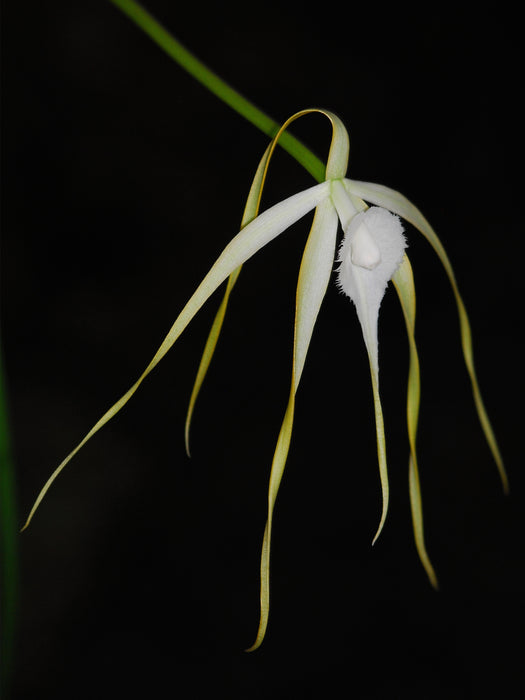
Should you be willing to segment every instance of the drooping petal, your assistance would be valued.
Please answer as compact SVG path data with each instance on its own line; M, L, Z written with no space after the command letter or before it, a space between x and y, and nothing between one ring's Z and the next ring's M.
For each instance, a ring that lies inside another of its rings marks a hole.
M326 169L326 177L320 179L342 178L346 173L348 163L349 147L349 138L345 127L341 120L334 114L325 110L315 108L303 110L293 115L283 124L272 141L267 148L260 162L250 190L241 224L241 229L257 215L270 160L280 139L286 136L285 132L292 123L301 117L315 113L321 114L329 119L332 125L332 136ZM185 425L185 439L186 451L189 457L189 436L190 426L196 401L214 353L224 320L230 296L240 273L241 266L230 275L223 299L212 324L199 366L189 403Z
M273 512L289 449L292 431L295 403L295 395L298 388L314 326L330 279L334 257L338 223L337 214L329 200L324 200L317 208L313 224L304 252L300 269L297 290L291 389L288 404L277 442L271 470L268 497L268 517L264 534L261 558L260 622L255 642L247 651L252 651L259 647L263 640L267 627L269 611L270 550Z
M437 589L438 585L437 578L427 552L424 537L423 518L421 493L416 448L416 439L420 400L420 375L418 354L415 339L416 297L412 269L406 253L401 264L393 276L392 281L397 292L402 308L406 325L409 344L409 371L407 397L407 421L410 450L409 465L409 491L415 542L417 551L424 568L432 585Z
M201 307L227 277L261 248L318 205L329 193L329 183L325 182L294 195L265 211L239 232L226 247L179 315L151 361L137 381L101 418L92 428L84 438L55 470L42 489L33 506L23 529L28 526L35 512L50 486L62 470L77 452L85 445L87 441L121 410L138 388L144 379L166 354Z
M379 391L378 340L377 329L379 309L388 282L401 262L406 244L399 219L383 209L375 207L355 215L349 219L346 208L350 206L345 199L346 193L341 184L336 182L332 188L332 197L345 231L345 236L339 251L338 260L341 264L338 271L338 285L354 302L362 330L369 359L374 403L379 468L382 491L382 511L379 526L372 543L377 540L385 522L388 508L389 491L383 415ZM355 264L356 261L367 265Z
M408 221L424 235L432 246L440 259L448 276L455 298L458 311L463 355L470 379L475 404L479 419L487 441L498 469L504 492L508 493L508 480L500 450L483 402L474 366L472 340L469 319L463 301L461 297L450 261L436 233L422 214L408 199L398 192L382 185L372 183L350 180L344 180L345 186L349 192L367 201L390 210Z
M189 436L191 422L196 401L214 353L222 327L231 293L236 283L242 268L242 264L230 274L222 300L210 330L199 366L189 402L185 424L185 441L186 453L190 457ZM241 230L257 216L261 197L270 157L273 151L273 144L269 144L259 164L251 186L245 207L241 223Z
M190 458L190 427L196 402L213 356L220 334L225 317L230 296L243 266L239 266L229 277L222 301L216 314L205 345L198 369L188 406L186 417L184 434L186 453Z

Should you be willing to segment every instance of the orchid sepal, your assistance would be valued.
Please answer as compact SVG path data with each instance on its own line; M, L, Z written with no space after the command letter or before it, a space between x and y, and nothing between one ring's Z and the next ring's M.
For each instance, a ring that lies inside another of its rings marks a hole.
M410 449L409 464L409 492L415 545L421 562L431 584L437 591L439 586L437 577L427 551L424 537L423 516L420 480L416 448L416 439L419 415L420 399L420 369L418 353L415 338L416 298L412 268L408 257L405 252L403 260L393 277L392 281L398 295L404 316L409 346L409 366L407 396L407 429Z
M290 197L266 210L252 221L231 240L182 310L150 362L138 379L122 397L111 406L81 441L67 456L51 475L40 492L22 529L26 529L43 498L56 478L79 450L104 426L120 411L133 395L146 377L167 353L202 306L224 281L240 266L260 249L317 206L329 193L329 183L325 181Z
M303 116L316 113L320 114L328 118L332 125L332 138L325 173L325 180L332 178L344 178L347 169L349 150L349 139L347 130L338 116L329 111L316 108L310 108L298 112L286 120L268 146L259 164L251 186L245 207L241 223L241 229L258 215L261 197L267 174L270 161L278 143L292 123ZM187 455L190 456L189 435L195 404L214 353L224 320L230 296L241 270L241 265L230 277L220 306L212 324L199 365L188 407L185 425L185 443Z
M361 198L378 206L383 207L398 215L413 225L429 242L438 256L446 272L455 298L459 319L461 343L464 360L470 380L475 405L480 423L498 470L502 486L504 492L508 494L509 488L508 478L498 443L482 398L474 365L472 335L468 315L458 287L454 271L447 254L440 240L430 224L417 207L413 204L402 194L385 186L367 182L345 179L344 183L348 191Z
M254 651L262 643L267 626L269 610L269 583L270 549L273 513L277 495L285 467L291 439L295 407L295 396L299 385L315 323L331 276L335 250L338 222L337 213L327 198L317 206L315 216L302 258L297 286L291 388L287 407L277 442L271 469L268 493L268 517L264 534L261 561L261 616L255 643L246 651Z

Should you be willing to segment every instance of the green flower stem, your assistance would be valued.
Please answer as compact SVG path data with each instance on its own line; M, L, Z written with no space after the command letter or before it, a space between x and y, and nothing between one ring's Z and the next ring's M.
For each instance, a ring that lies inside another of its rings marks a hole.
M137 25L174 60L205 87L269 137L273 138L280 128L279 124L230 86L194 56L150 14L143 7L133 0L109 0L115 5ZM325 179L325 164L299 141L288 133L284 133L278 143L291 155L319 182Z

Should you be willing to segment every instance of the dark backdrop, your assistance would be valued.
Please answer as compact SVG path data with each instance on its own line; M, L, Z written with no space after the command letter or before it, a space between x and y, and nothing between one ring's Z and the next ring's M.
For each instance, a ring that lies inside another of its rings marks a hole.
M381 512L371 394L364 344L354 310L332 285L323 305L300 388L292 447L275 514L270 627L262 649L248 656L242 650L253 641L258 621L258 571L270 462L288 394L295 282L308 223L298 225L250 261L243 271L193 423L191 461L183 450L184 415L199 357L221 294L214 296L127 407L68 466L19 540L21 580L14 698L111 698L137 691L144 697L227 698L297 697L430 698L512 697L523 654L522 460L521 433L522 349L518 343L523 259L521 205L521 48L513 14L444 13L440 5L382 11L374 6L280 4L243 7L152 1L146 6L201 59L278 121L305 107L320 106L337 112L351 131L350 177L384 183L405 193L433 223L450 255L471 318L479 379L508 468L513 493L505 498L475 413L461 354L454 300L441 265L416 231L407 229L418 292L418 340L423 370L419 451L428 548L442 586L435 594L418 562L412 539L408 496L405 409L407 343L397 298L388 291L380 319L380 363L392 493L388 523L374 549L370 545ZM196 83L108 2L10 2L4 2L2 313L4 353L9 385L20 524L49 473L140 374L184 303L239 225L251 178L268 139ZM276 156L264 201L268 205L313 183L287 154ZM327 153L330 130L321 117L308 117L295 132L322 157Z

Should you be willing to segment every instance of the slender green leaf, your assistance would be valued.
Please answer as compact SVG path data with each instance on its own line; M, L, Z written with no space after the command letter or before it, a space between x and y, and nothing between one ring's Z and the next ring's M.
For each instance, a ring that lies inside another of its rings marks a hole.
M109 0L115 5L176 62L206 88L265 134L273 138L278 131L280 125L229 85L200 61L172 35L149 13L138 3L133 0ZM284 134L280 140L280 146L299 162L319 182L325 179L325 167L322 161L298 140L290 134Z

